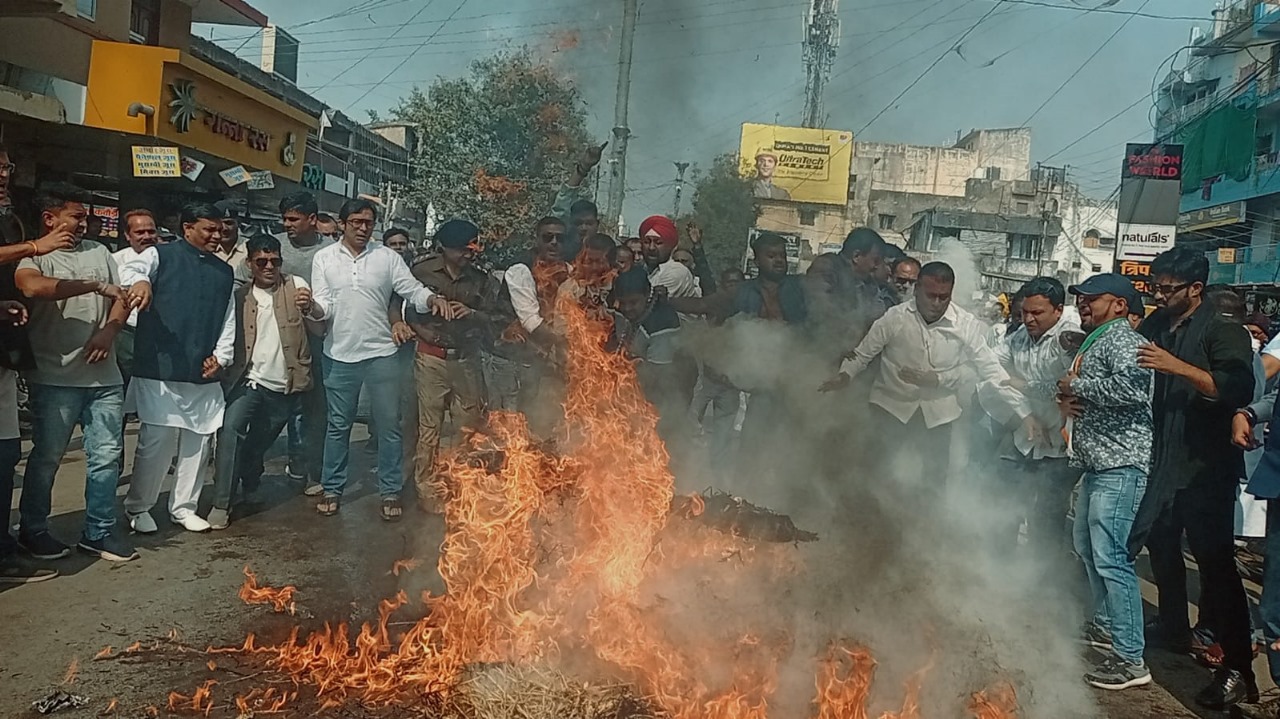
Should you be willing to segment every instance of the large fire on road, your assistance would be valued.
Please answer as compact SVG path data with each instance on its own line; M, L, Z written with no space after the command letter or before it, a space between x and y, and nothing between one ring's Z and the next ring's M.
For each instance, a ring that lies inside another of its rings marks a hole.
M562 675L627 684L639 699L623 716L651 715L685 719L763 719L793 712L777 709L781 667L808 663L813 687L808 711L818 719L867 719L877 663L870 648L843 637L832 637L821 657L796 657L795 619L780 611L734 611L738 606L768 606L804 568L800 552L792 544L759 542L689 520L703 505L691 500L673 513L673 480L653 409L645 400L631 362L602 348L606 327L574 306L564 306L568 338L566 419L553 448L533 437L520 414L491 415L488 429L445 458L439 489L444 496L447 531L437 564L446 592L423 596L427 614L404 632L393 632L388 619L411 600L404 592L381 603L378 620L352 634L345 624L329 625L304 637L298 628L284 642L264 647L251 634L240 647L210 651L238 655L292 681L287 692L261 687L220 694L217 684L204 683L193 696L172 695L170 709L207 712L216 705L239 709L241 716L284 712L300 696L320 707L433 707L466 692L476 668L495 665L549 667ZM958 700L949 717L966 710L977 719L1012 719L1018 710L1012 687L992 676L992 688ZM880 719L920 719L921 693L929 678L931 659L905 681L900 707L880 714ZM285 611L294 605L294 589L261 587L250 573L241 597ZM765 600L751 605L733 599L745 594Z

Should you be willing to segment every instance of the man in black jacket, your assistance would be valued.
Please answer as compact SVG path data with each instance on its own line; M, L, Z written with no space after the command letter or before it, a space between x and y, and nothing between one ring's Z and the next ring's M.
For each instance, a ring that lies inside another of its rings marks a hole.
M1130 552L1136 556L1145 542L1159 591L1160 640L1179 653L1190 648L1185 569L1181 543L1184 532L1199 569L1205 590L1200 606L1211 607L1218 626L1212 627L1224 650L1224 667L1216 672L1212 683L1195 697L1202 706L1220 709L1248 699L1256 701L1258 691L1252 670L1252 649L1247 601L1234 557L1233 522L1237 478L1242 475L1242 452L1230 442L1232 415L1252 400L1253 378L1250 337L1242 325L1221 318L1202 295L1208 274L1208 261L1201 252L1177 247L1159 256L1153 263L1154 295L1160 309L1142 324L1139 331L1152 342L1139 350L1139 365L1156 371L1153 405L1155 428L1152 477L1130 537Z

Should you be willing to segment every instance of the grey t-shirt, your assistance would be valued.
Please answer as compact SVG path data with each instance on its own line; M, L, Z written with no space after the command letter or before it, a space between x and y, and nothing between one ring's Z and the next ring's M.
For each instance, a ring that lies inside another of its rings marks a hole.
M317 235L318 240L315 244L307 246L296 246L289 239L286 233L273 235L281 244L282 271L289 274L302 277L309 285L311 281L313 260L316 252L322 248L334 243L332 239ZM235 268L235 281L237 288L250 281L251 276L248 264L248 258Z
M98 387L120 385L123 381L117 365L113 347L107 359L90 365L84 360L84 346L96 332L106 324L113 301L91 293L62 300L34 300L30 302L28 329L36 360L36 369L27 374L32 383L68 387ZM111 254L105 246L93 240L82 240L73 248L21 260L17 270L34 269L46 277L69 280L93 280L118 285L119 279Z

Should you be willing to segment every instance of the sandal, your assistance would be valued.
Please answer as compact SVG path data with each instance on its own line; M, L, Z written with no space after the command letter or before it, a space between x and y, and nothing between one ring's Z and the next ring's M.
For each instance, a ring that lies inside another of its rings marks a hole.
M325 494L316 506L317 512L323 516L332 516L338 513L340 506L340 497L336 495Z
M384 521L391 522L396 522L400 521L403 511L399 498L391 497L382 499L381 512L381 516Z

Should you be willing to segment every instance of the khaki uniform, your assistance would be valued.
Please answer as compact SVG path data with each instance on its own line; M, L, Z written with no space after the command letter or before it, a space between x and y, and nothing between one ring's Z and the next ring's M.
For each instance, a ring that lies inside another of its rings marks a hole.
M448 300L461 302L473 310L473 314L461 320L445 321L433 316L422 315L406 307L406 317L418 338L414 359L414 374L418 408L417 438L415 460L415 484L421 505L428 510L438 507L439 498L431 488L445 413L449 412L456 427L465 429L481 425L485 408L485 392L480 349L492 343L496 317L492 314L497 296L497 284L484 272L468 266L456 278L447 271L442 256L430 255L415 262L411 268L415 278Z

